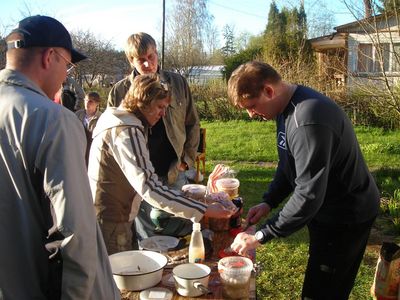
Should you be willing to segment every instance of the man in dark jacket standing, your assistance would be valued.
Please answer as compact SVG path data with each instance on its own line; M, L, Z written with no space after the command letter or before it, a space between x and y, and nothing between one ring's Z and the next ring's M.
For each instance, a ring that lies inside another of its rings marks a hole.
M242 254L276 237L285 237L307 225L310 237L309 258L303 286L302 299L330 299L335 300L348 299L366 247L371 227L379 211L380 199L379 192L364 160L351 123L345 113L329 98L309 88L284 82L276 71L270 65L259 62L250 62L240 66L233 72L228 84L228 94L234 105L247 110L250 117L259 116L266 120L275 119L277 126L277 141L279 160L278 168L268 190L263 196L263 202L250 209L247 218L248 222L255 224L289 196L288 201L276 215L268 219L265 225L254 234L248 232L239 234L232 245L233 249Z
M172 101L168 108L165 116L151 128L148 137L148 141L151 161L157 174L162 182L172 188L179 190L187 182L185 171L194 165L196 155L200 137L199 120L187 81L178 73L161 70L158 64L158 55L155 41L149 34L141 32L132 35L128 38L125 50L125 54L133 69L132 74L115 84L109 94L108 106L118 107L130 87L134 77L140 74L151 74L158 73L161 81L167 83L171 90L171 97ZM166 213L152 208L147 202L143 201L135 222L139 240L154 235L155 225L151 222L150 213L157 215L163 220L167 219ZM168 228L158 233L173 235L187 233L186 229L191 230L191 224L182 219L169 223L176 230L168 232Z

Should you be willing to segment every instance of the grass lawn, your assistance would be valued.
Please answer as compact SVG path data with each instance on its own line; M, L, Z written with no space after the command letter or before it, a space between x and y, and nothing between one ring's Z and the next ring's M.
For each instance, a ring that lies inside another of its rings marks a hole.
M274 122L250 121L230 121L228 122L202 122L202 127L207 128L207 175L211 172L215 165L221 162L231 167L237 171L237 176L241 183L240 193L244 200L246 210L260 201L262 194L266 189L273 176L277 161L277 157ZM276 239L260 247L257 251L257 261L262 263L263 267L257 278L257 294L259 299L299 299L308 255L308 234L305 228L287 238ZM376 179L383 197L393 194L394 189L400 189L400 131L388 132L374 128L356 127L356 134L367 162ZM376 245L371 245L367 250L350 298L354 300L371 299L369 291L372 283L380 244ZM380 217L377 223L384 234L391 233L387 219Z

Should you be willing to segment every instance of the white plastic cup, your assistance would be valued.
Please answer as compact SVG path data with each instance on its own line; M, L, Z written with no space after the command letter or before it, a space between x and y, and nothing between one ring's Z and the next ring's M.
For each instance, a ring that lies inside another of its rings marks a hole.
M251 273L253 269L253 265L252 261L248 258L239 256L231 256L220 259L218 263L218 269L223 287L223 293L224 299L248 299L249 295Z
M240 183L238 179L234 178L221 178L216 181L216 186L218 191L222 191L228 194L230 198L231 199L232 199L239 196L239 189Z

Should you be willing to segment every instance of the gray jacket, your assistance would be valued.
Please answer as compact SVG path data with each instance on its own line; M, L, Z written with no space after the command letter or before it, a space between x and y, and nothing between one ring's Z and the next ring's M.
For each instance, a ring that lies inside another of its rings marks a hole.
M168 179L169 183L174 183L176 179L178 172L177 166L183 161L191 168L194 164L200 137L200 128L198 115L186 80L179 74L172 72L160 70L160 79L166 81L172 89L172 102L168 107L166 115L163 119L165 126L166 132L170 142L174 149L179 160L175 163L171 164L168 174ZM118 82L114 85L109 94L108 101L108 107L117 107L125 96L130 87L132 81L134 77L134 72L132 74Z
M47 299L46 295L49 284L49 251L61 251L63 263L62 268L62 299L120 299L120 294L114 283L104 242L95 217L84 160L85 138L82 126L74 114L60 105L53 103L34 83L21 73L5 69L0 72L0 188L1 194L0 211L0 294L6 299ZM57 230L65 237L49 245L47 236Z

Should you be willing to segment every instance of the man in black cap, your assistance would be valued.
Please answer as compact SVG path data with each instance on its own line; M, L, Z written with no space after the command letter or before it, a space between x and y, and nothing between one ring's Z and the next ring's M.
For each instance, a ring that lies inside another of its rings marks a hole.
M32 16L22 20L6 39L8 49L6 68L0 72L0 189L2 194L0 204L0 299L119 299L120 295L113 280L108 258L102 237L95 216L84 160L86 141L83 129L79 121L71 111L51 101L67 74L67 70L86 57L73 48L70 35L64 26L55 19L44 16Z

